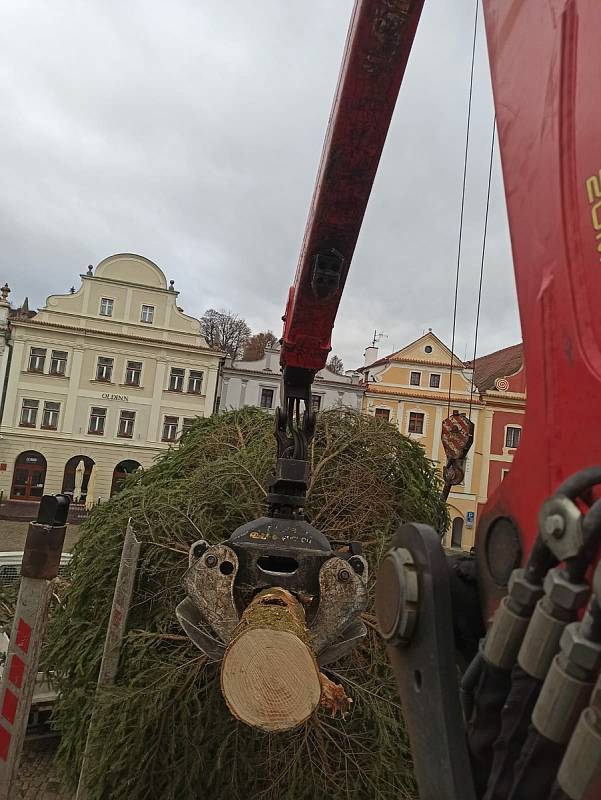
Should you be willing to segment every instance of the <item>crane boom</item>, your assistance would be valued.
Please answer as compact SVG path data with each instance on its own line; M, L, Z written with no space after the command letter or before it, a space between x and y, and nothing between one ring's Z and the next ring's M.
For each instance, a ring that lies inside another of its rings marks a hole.
M294 282L289 291L281 351L281 366L302 369L314 373L325 366L331 346L331 335L337 311L369 198L423 5L424 0L356 0L347 38L345 51Z

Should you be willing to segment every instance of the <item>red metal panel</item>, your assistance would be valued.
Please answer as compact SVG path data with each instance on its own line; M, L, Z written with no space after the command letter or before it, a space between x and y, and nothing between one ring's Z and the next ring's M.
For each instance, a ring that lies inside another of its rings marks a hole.
M516 520L528 552L535 538L539 505L563 479L580 469L601 462L601 313L601 46L601 1L591 0L484 0L486 27L524 345L528 393L522 440L510 473L486 507L486 518L504 514Z
M323 368L331 347L331 332L399 90L424 0L356 0L332 111L294 283L288 298L281 355L281 365L316 370ZM335 249L343 258L338 285L328 297L319 299L311 286L316 255Z
M15 653L13 653L10 664L8 679L15 687L19 689L22 688L25 669L25 662Z
M12 739L10 732L0 723L0 761L6 762L8 758L9 748L10 750L11 737Z

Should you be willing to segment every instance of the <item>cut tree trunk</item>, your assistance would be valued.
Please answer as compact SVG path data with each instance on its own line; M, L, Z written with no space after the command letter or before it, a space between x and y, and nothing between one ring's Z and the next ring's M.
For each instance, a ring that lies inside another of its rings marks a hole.
M297 727L308 719L320 703L321 691L320 671L314 654L309 644L303 606L287 591L279 587L260 592L245 610L226 650L221 667L221 689L229 710L238 719L249 725L269 732L284 731Z

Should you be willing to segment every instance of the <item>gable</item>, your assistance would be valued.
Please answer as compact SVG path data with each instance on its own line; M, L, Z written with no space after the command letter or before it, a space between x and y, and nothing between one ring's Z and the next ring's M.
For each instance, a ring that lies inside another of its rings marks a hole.
M390 356L390 361L414 361L422 363L444 364L449 365L451 361L452 352L433 332L429 331L421 337ZM455 356L453 356L453 367L464 368L463 362Z

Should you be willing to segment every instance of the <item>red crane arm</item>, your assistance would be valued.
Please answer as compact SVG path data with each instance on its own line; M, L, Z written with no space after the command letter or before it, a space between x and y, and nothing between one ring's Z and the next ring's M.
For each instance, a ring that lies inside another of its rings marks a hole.
M294 282L289 292L281 351L282 367L296 367L314 372L324 367L331 347L331 335L338 307L366 208L421 12L424 0L356 0L348 34L344 56Z
M524 556L530 552L537 530L537 514L542 503L568 476L601 460L601 313L601 60L599 56L599 32L601 28L601 3L597 0L539 0L513 4L504 0L484 0L485 19L522 330L528 396L521 443L509 474L489 503L476 532L479 569L488 609L505 587L494 588L492 559L507 555L512 526L521 539Z

